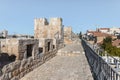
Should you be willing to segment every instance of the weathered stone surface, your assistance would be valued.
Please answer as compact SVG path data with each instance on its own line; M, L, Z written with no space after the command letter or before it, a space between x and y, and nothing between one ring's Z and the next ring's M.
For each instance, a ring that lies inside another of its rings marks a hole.
M5 65L2 69L3 74L4 73L7 73L11 71L11 66L7 65Z
M51 48L54 46L55 49L58 49L64 46L59 44L63 44L64 40L64 39L63 35L64 37L63 33L64 34L63 30L62 19L60 18L52 18L50 19L50 23L48 23L47 19L43 18L38 18L40 19L35 19L34 22L34 37L35 39L39 39L39 43L39 47L42 47L40 45L43 45L43 54L44 53L46 52L44 52L47 47L44 47L45 46L47 46L49 44L45 45L47 44L43 42L41 42L41 38L49 39L53 39L53 43L54 42Z
M75 54L73 55L80 54L76 56L71 56L67 55L63 56L58 55L53 58L36 69L24 76L21 80L93 80L92 73L91 75L90 68L86 59L85 54L83 54L83 50L80 44L79 45L77 44L78 45L74 44L70 44L72 45L67 45L65 48L61 49L61 54L65 52L66 55L67 53L71 52L70 55Z
M28 60L27 59L23 59L21 63L21 64L22 69L26 64Z
M1 53L8 53L10 55L17 55L18 51L18 40L16 39L4 39L2 40L1 41Z
M16 70L12 72L13 77L14 76L18 76L16 75L20 74L20 70L18 69L17 69Z
M55 37L55 36L59 39L61 39L63 35L63 30L62 19L60 18L52 18L50 19L50 23L47 22L47 19L43 18L38 18L40 19L35 19L34 22L35 23L34 26L34 31L35 29L34 33L34 37L38 39L41 38L45 38L54 39Z
M44 63L52 58L56 55L58 49L64 47L63 42L64 35L63 30L62 19L60 18L54 18L50 19L50 23L48 23L46 19L35 19L35 36L34 34L35 39L15 39L17 38L12 39L8 39L1 41L1 43L0 47L2 52L7 53L8 53L9 56L14 55L16 57L15 62L13 62L3 67L2 72L0 78L0 80L18 80L26 74ZM78 53L80 52L76 51L72 52L72 51L69 53L67 52L64 52L64 56L67 53L68 53L67 56L69 55L71 57L76 57L80 55L75 56L72 54L70 53L80 54ZM52 69L50 71L56 69L59 70L58 65L59 65L58 63L63 64L58 61L57 65L57 67L51 66L55 69ZM68 64L65 64L65 66L62 65L64 69L65 68L68 67ZM64 58L63 58L59 60L63 62L64 62ZM44 71L42 71L38 73L41 73L41 75ZM73 60L71 59L67 59L71 61ZM75 61L77 61L80 59L76 59ZM50 79L54 80L54 77ZM47 70L49 71L49 68L45 70ZM51 64L54 65L54 64L55 63ZM46 66L49 67L49 66L50 65ZM34 79L33 79L31 80L36 80ZM45 80L43 79L42 79L40 80ZM58 72L57 74L59 75ZM42 69L44 70L44 68ZM70 74L69 76L71 76ZM56 77L55 79L57 79ZM74 59L73 61L74 62ZM55 64L56 66L56 63Z
M9 78L11 79L13 77L11 71L9 74Z
M34 45L33 48L33 52L35 53L32 53L33 58L35 58L36 54L37 56L38 51L38 47L39 41L36 39L19 39L13 38L15 39L7 39L1 40L1 52L3 53L7 53L9 55L15 55L16 56L16 60L22 60L22 59L27 57L26 54L27 56L26 51L27 53L26 49L27 51L27 45L32 45L30 44Z
M45 54L50 51L53 51L53 40L51 39L40 38L39 41L39 48L43 48L43 49L42 53ZM49 47L49 51L48 49Z
M15 77L10 80L19 80L19 79Z
M69 44L72 43L72 27L64 27L64 42L65 44Z
M12 63L11 66L12 70L14 70L20 68L21 62L22 61L16 61Z
M3 74L4 73L8 73L14 71L15 69L19 69L19 68L21 64L21 62L19 61L15 61L17 62L14 62L4 66L2 69Z
M9 75L8 73L4 74L3 74L1 78L1 80L10 80Z

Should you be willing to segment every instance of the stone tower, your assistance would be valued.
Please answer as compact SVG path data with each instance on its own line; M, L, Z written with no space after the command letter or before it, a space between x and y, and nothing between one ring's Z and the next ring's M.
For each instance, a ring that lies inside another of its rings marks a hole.
M67 39L72 39L72 27L68 26L69 27L64 27L64 37L69 38Z
M46 38L47 37L47 33L48 23L46 18L41 18L39 19L35 19L34 22L34 37L38 39L39 38Z
M50 28L51 32L51 36L52 38L61 39L63 38L63 32L64 34L62 22L62 18L51 18L50 21L49 26L51 29Z
M64 27L64 43L67 44L72 43L72 27Z
M41 38L55 39L63 39L63 35L64 31L63 32L62 18L51 18L49 24L46 18L38 18L40 19L35 19L34 22L34 37L38 39Z

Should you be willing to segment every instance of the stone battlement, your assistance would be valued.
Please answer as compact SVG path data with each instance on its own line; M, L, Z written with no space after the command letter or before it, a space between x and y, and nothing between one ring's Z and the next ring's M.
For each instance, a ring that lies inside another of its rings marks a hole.
M49 24L46 18L36 18L34 21L35 24L38 25L42 25L40 26L47 25Z
M50 24L48 25L58 25L58 26L62 25L62 18L51 18L50 20Z
M26 38L28 39L14 38L16 37L12 38L4 39L0 40L0 59L0 80L18 80L26 74L42 64L55 56L58 50L64 47L64 26L62 24L62 18L51 18L49 21L45 18L36 18L34 21L34 39L32 39ZM71 41L71 34L72 30L71 28L67 28L66 31L66 38L68 35ZM70 53L69 55L71 55Z
M54 39L59 39L63 41L63 38L64 34L63 36L64 32L62 22L62 18L51 18L49 22L49 24L46 18L38 18L40 19L35 19L34 28L34 38L37 39L43 38Z
M49 23L48 20L45 18L36 18L34 21L35 25L42 25L40 26L47 25L62 25L62 18L50 18L50 19Z

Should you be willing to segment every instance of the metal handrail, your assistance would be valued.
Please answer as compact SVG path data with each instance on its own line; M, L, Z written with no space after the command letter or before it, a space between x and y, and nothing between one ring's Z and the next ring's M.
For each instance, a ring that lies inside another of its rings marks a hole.
M105 62L105 60L101 57L103 56L98 55L91 46L91 45L84 40L82 40L82 42L84 49L88 49L84 51L86 51L86 53L85 53L91 68L91 70L92 70L94 75L97 80L120 80L120 74L112 67L111 66L109 63ZM117 60L116 58L115 60Z

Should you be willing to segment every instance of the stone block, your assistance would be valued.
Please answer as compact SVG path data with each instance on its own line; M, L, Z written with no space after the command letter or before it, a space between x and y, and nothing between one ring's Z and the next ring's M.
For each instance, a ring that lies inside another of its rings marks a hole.
M12 72L12 76L18 76L19 73L20 75L20 71L21 70L17 69L16 70Z
M15 39L9 39L1 40L1 52L3 53L7 53L9 55L15 55L16 56L16 60L22 60L22 59L27 57L27 52L30 52L28 51L27 50L28 45L32 45L31 46L32 51L31 49L32 53L32 56L34 59L38 52L38 47L39 41L36 39L19 39L13 38Z
M9 75L8 73L4 74L3 74L1 78L1 80L10 80Z

